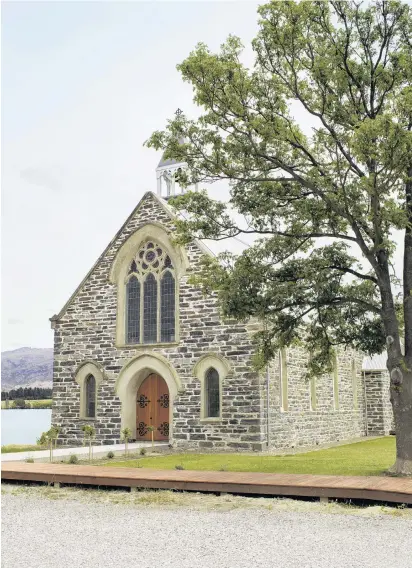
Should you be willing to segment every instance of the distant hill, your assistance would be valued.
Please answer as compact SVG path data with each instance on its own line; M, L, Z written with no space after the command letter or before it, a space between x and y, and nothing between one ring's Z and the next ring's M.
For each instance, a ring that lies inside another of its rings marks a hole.
M52 387L53 365L53 348L37 348L23 347L18 349L1 353L1 390L8 390L15 387Z

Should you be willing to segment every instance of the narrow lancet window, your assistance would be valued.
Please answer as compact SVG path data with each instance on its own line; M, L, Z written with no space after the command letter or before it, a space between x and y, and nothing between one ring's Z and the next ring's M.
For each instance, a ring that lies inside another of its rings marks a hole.
M171 272L166 271L163 276L161 282L161 339L160 337L161 342L170 342L175 341L175 307L176 303L175 294L175 281Z
M127 344L140 343L140 283L136 276L132 276L129 280L126 287L127 308L126 319L126 340Z
M157 341L157 281L154 275L150 273L146 278L144 285L144 311L143 334L144 343L156 343Z
M205 391L206 403L205 408L206 412L205 418L215 418L220 416L220 386L219 375L216 369L211 368L206 372L205 381Z
M89 375L86 379L85 383L86 397L85 395L86 405L86 414L85 412L87 418L95 418L96 412L96 383L94 375Z

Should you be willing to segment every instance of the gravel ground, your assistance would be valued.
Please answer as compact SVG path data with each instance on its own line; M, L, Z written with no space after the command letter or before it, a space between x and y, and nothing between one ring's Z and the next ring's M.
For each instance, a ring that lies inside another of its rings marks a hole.
M33 489L19 494L15 489L2 490L2 568L9 568L104 568L168 568L285 568L390 568L394 566L412 568L412 519L383 516L359 516L339 513L323 514L318 504L316 513L314 508L288 511L284 503L271 509L259 507L223 509L207 508L199 509L193 500L194 506L174 506L159 506L160 500L150 505L129 501L138 497L119 498L118 502L101 494L99 499L74 499L70 492L63 498L58 496L58 490L51 491L46 499ZM227 504L235 506L236 500L230 500ZM166 496L159 492L160 499L166 500Z

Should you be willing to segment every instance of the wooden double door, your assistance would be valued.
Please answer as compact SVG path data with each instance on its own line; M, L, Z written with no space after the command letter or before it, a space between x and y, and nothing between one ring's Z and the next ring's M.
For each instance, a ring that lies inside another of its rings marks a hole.
M169 436L169 412L170 400L168 387L164 379L160 376L156 374L150 374L143 382L137 392L136 411L136 440L152 440L152 434L149 427L153 426L153 439L157 441L168 440Z

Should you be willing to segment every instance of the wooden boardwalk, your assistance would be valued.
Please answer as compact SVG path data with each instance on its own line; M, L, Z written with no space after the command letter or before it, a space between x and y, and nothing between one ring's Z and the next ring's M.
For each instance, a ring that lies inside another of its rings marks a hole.
M193 491L220 493L250 494L268 496L318 497L325 500L329 498L354 499L412 504L412 479L387 477L336 476L322 475L231 472L180 470L157 470L141 468L121 468L101 466L11 462L2 464L2 480L32 481L62 484L75 484L93 486L102 486Z

